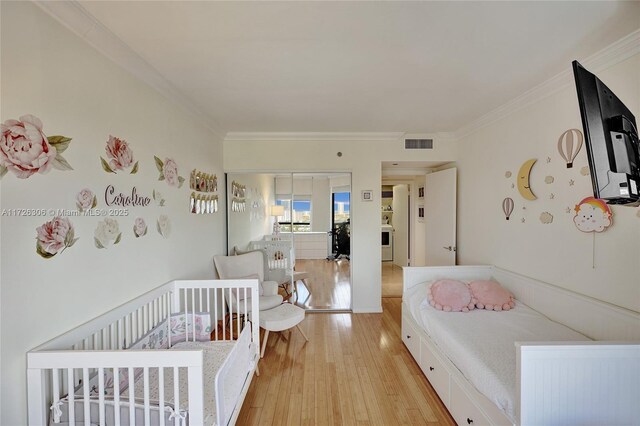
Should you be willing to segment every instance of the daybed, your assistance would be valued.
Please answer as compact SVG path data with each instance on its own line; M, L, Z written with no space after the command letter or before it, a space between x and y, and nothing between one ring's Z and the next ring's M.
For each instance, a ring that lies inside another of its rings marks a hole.
M208 280L204 281L172 281L118 307L42 345L27 354L28 402L29 425L63 424L152 425L225 425L234 424L259 360L259 337L258 280ZM235 300L234 312L244 312L250 315L230 315L226 300Z
M458 425L493 425L521 424L528 425L578 424L585 425L613 425L640 424L640 314L599 301L492 266L457 266L453 267L404 267L404 282L401 338ZM518 299L515 308L506 312L475 310L468 312L442 312L429 305L427 289L434 281L447 278L465 281L495 279Z

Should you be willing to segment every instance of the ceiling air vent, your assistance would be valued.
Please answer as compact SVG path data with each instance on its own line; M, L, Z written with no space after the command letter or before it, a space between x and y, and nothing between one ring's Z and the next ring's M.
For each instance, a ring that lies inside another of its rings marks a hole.
M405 139L405 149L433 149L433 139Z

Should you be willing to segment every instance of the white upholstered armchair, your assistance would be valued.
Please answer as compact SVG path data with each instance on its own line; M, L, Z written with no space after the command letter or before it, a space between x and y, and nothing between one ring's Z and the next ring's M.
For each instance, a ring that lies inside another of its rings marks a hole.
M279 305L283 302L283 297L278 294L278 283L274 281L265 281L264 272L265 268L263 252L255 251L239 255L231 256L218 255L214 256L214 263L220 279L243 279L258 278L260 285L260 291L259 308L261 311L271 309ZM227 302L234 307L236 306L235 300ZM243 304L240 304L240 311L243 311ZM245 312L237 312L242 314Z

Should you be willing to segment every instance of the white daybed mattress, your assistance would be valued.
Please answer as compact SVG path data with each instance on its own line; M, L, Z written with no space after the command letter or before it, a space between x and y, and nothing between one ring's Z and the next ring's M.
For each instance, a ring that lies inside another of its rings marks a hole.
M183 350L188 349L203 350L204 414L205 424L213 425L216 420L216 405L214 383L216 374L236 344L236 341L222 341L206 342L190 341L176 344L168 350ZM164 389L165 411L164 415L166 424L174 425L174 417L170 417L175 411L173 368L164 368ZM159 405L158 368L149 368L149 399L151 401L150 418L150 424L159 424ZM134 383L135 412L136 424L144 424L144 375L140 374ZM183 416L188 412L188 383L187 368L179 368L179 406ZM125 389L120 396L120 420L122 426L129 426L129 389ZM113 395L105 395L105 413L107 426L115 423ZM98 397L92 394L90 403L91 423L99 424ZM61 420L58 424L51 421L49 425L68 425L67 411L68 400L66 396L59 407L62 412ZM82 419L84 408L81 390L75 399L75 407L76 419ZM244 371L235 373L246 374Z
M425 283L410 290L405 299L412 317L424 330L438 347L473 385L505 412L511 420L515 419L516 381L516 353L515 342L549 341L585 341L590 339L585 336L549 319L520 302L516 302L516 307L510 311L496 312L481 310L474 310L467 313L454 313L439 311L429 305L427 295L429 283Z

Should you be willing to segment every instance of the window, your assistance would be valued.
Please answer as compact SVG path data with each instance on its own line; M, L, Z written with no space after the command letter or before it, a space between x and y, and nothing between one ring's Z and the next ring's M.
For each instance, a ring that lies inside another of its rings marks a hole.
M334 192L333 195L333 220L335 224L347 222L350 217L350 192Z
M280 223L282 232L310 232L311 230L311 219L312 213L310 196L294 196L293 209L291 207L291 200L282 198L276 200L276 205L283 205L285 209L285 213L284 216L278 218ZM293 222L291 216L293 213Z

